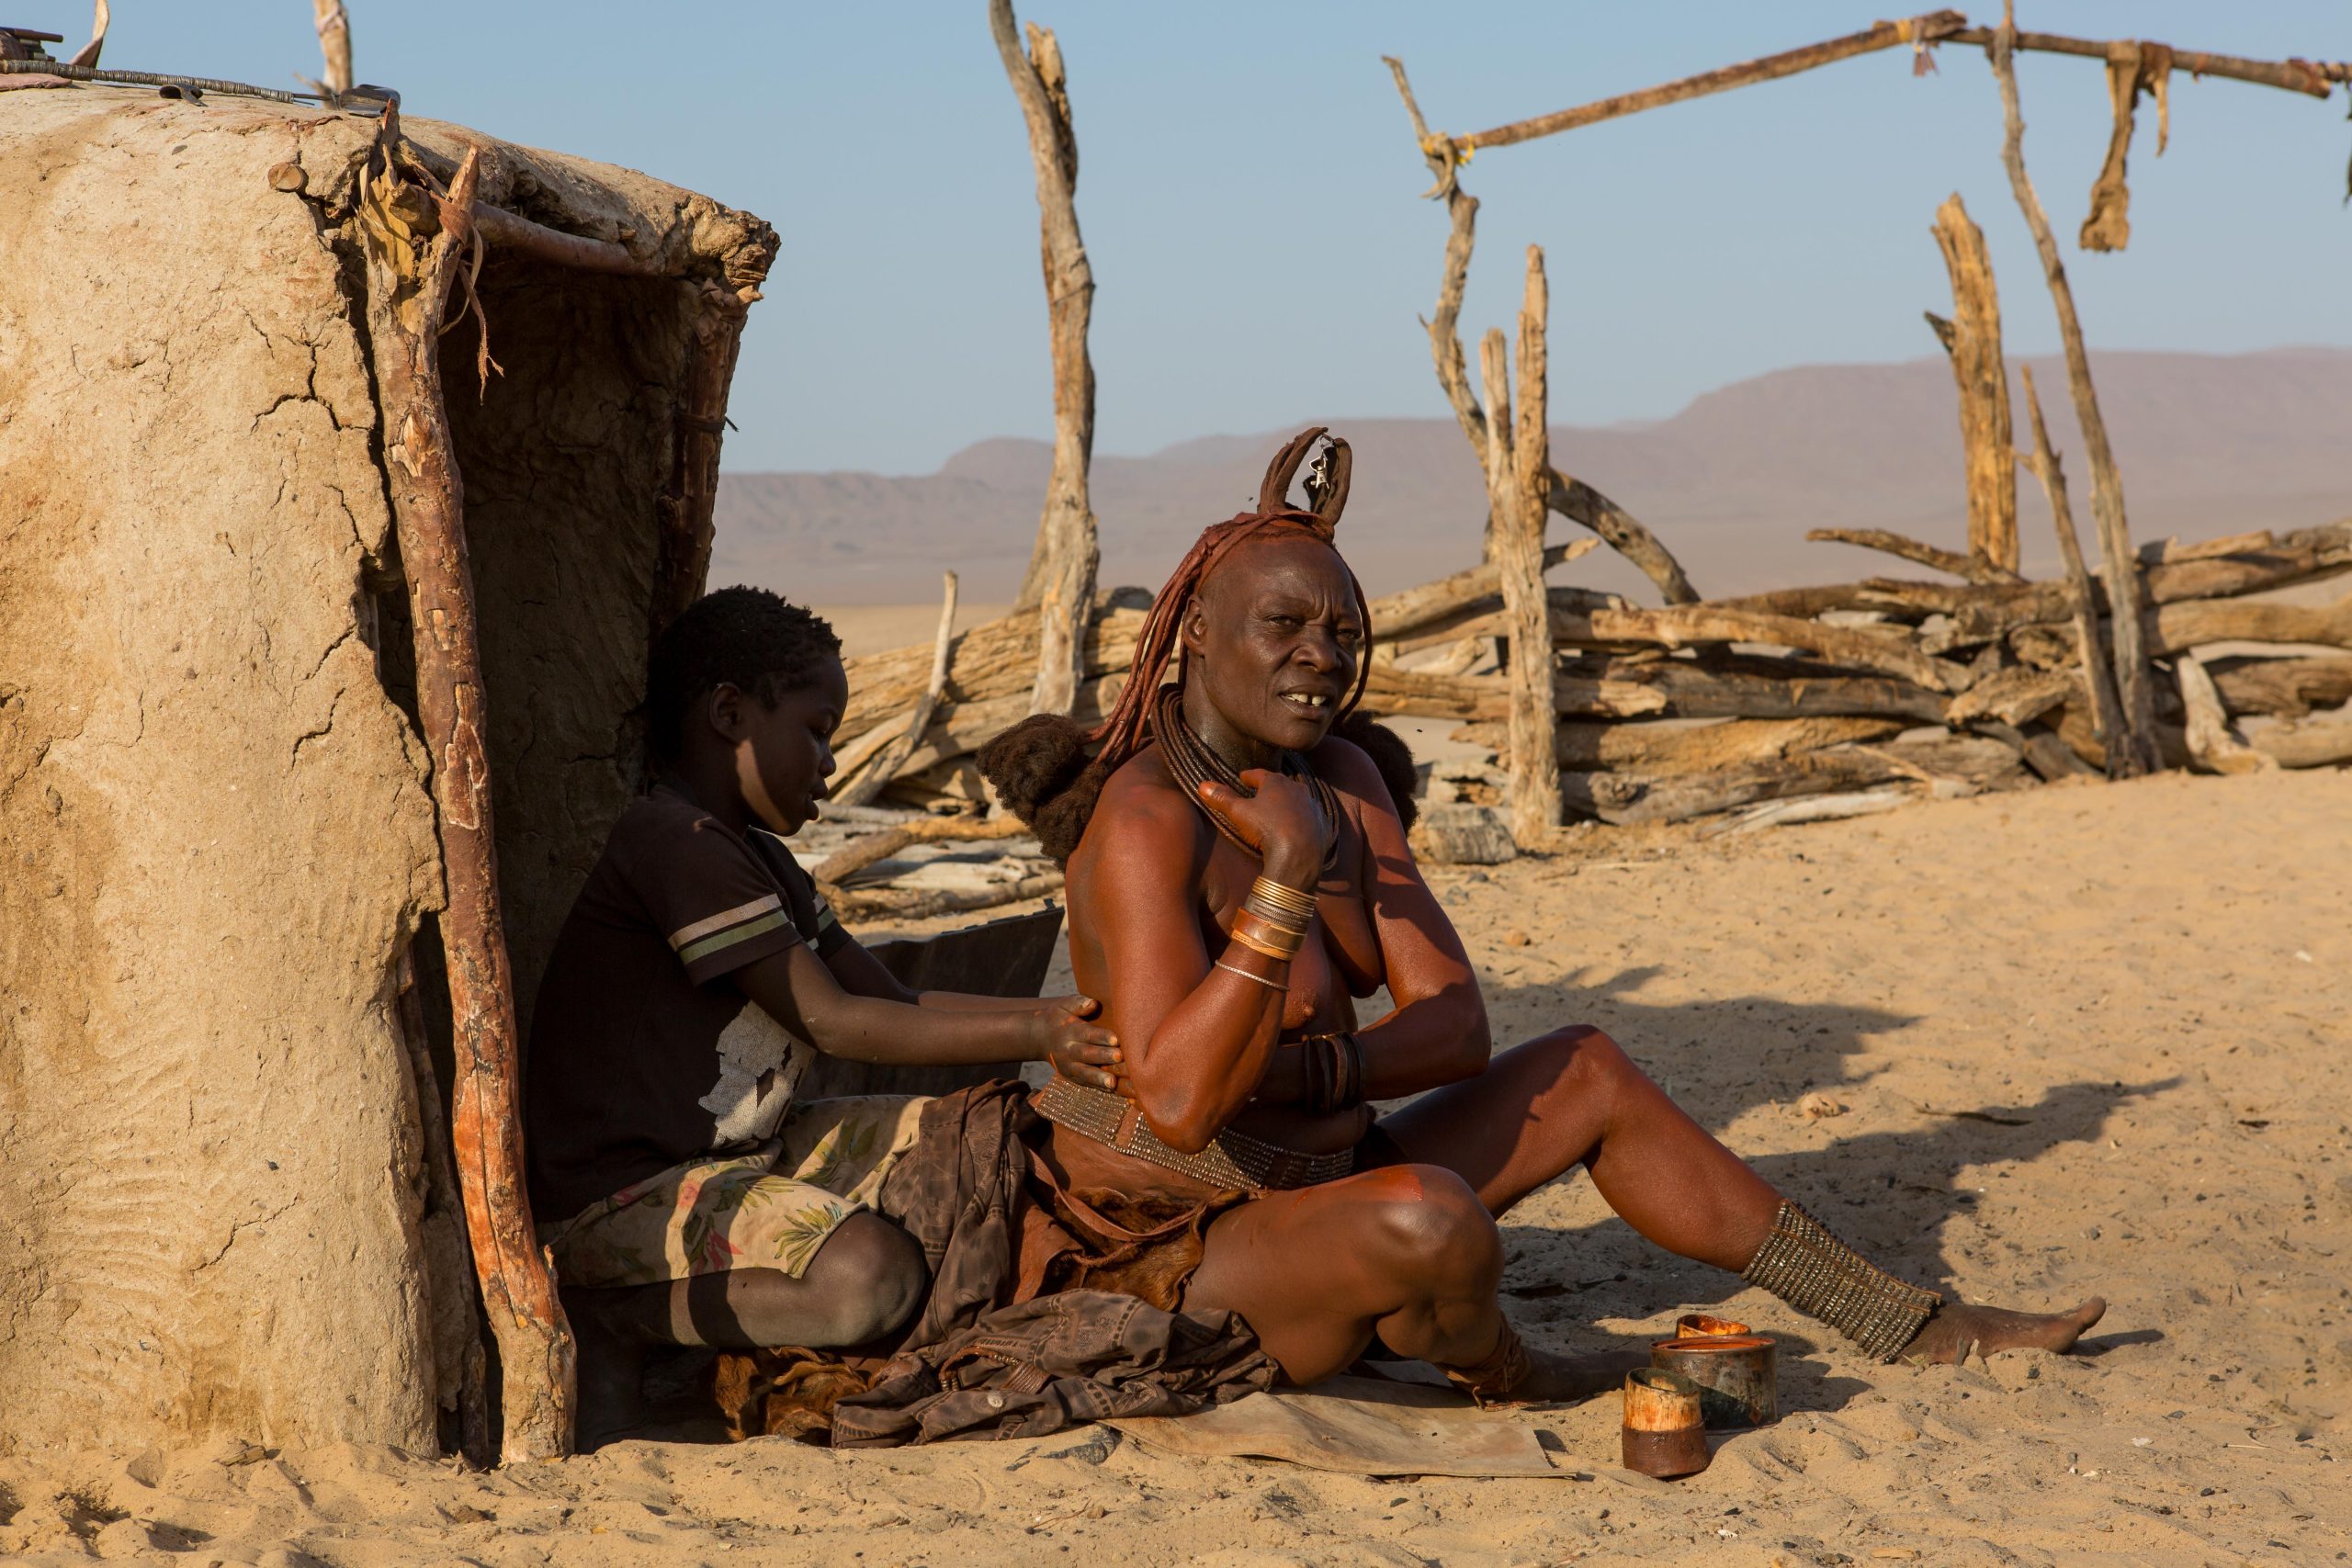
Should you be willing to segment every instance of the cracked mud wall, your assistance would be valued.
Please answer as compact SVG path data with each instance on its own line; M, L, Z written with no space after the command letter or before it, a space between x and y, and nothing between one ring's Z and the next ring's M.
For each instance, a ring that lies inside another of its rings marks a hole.
M270 188L269 168L291 158L318 172L347 164L369 128L117 93L46 92L0 97L0 1450L145 1443L222 1431L266 1442L379 1441L433 1450L432 1382L417 1243L416 1109L392 1010L390 963L440 886L424 757L377 676L372 605L358 585L390 533L372 444L375 412L352 309L310 201Z

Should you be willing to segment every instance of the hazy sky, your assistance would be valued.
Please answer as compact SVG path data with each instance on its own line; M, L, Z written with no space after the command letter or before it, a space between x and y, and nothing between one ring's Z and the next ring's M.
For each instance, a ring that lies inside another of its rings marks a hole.
M1018 111L989 40L982 0L674 6L351 0L358 76L399 87L409 112L650 171L771 220L784 249L750 327L732 399L727 467L926 471L972 440L1051 431L1033 175ZM1056 28L1068 62L1081 156L1079 210L1097 278L1098 451L1136 454L1198 435L1372 415L1444 415L1416 318L1432 305L1445 227L1380 54L1401 54L1433 126L1462 133L1860 28L1873 7L1814 0L1616 4L1024 0L1021 13ZM1477 157L1463 180L1484 202L1465 329L1510 321L1527 243L1544 245L1552 281L1554 417L1585 423L1665 416L1710 388L1793 363L1909 359L1933 350L1919 311L1950 304L1929 221L1955 188L1991 239L2012 353L2054 346L2052 310L1999 163L1998 95L1980 50L1942 50L1939 73L1916 80L1898 51ZM2171 150L2158 161L2150 104L2132 152L2132 248L2120 255L2077 255L2072 243L2109 135L2103 73L2095 62L2028 56L2020 62L2029 164L2064 244L2093 346L2227 350L2352 340L2345 106L2224 81L2174 81ZM117 0L107 65L236 77L275 86L319 68L305 0ZM2120 31L2257 57L2352 58L2352 9L2339 1L2025 0L2021 26L2096 37ZM32 0L13 15L80 39L84 8Z

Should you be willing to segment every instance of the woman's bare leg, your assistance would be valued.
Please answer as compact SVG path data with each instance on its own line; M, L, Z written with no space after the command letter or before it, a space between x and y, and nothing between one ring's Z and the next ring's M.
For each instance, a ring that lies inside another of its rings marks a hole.
M1643 1236L1675 1253L1735 1272L1744 1270L1770 1234L1782 1196L1684 1112L1601 1032L1581 1025L1543 1036L1497 1056L1479 1077L1433 1091L1380 1123L1408 1158L1453 1171L1468 1183L1490 1214L1501 1214L1534 1189L1582 1164L1603 1199ZM2067 1314L2034 1314L1959 1303L1942 1305L1903 1353L1905 1359L1958 1360L1973 1346L1985 1353L2006 1348L2066 1349L2104 1314L2104 1301L2093 1297Z
M1248 1323L1291 1382L1306 1384L1345 1370L1377 1336L1397 1354L1455 1369L1478 1364L1494 1353L1507 1328L1496 1297L1503 1260L1498 1233L1475 1193L1450 1171L1409 1164L1264 1198L1222 1214L1209 1228L1204 1259L1184 1292L1186 1308L1233 1310ZM1616 1385L1630 1363L1624 1357L1569 1358L1531 1351L1532 1372L1510 1395L1529 1402L1583 1398Z

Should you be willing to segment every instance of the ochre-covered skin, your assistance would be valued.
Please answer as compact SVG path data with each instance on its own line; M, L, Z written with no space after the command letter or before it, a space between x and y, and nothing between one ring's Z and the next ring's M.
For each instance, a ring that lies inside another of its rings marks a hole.
M1501 1249L1493 1217L1578 1163L1619 1214L1660 1246L1730 1270L1744 1267L1770 1230L1781 1196L1680 1111L1598 1030L1570 1026L1492 1057L1485 1005L1462 943L1416 868L1388 790L1362 750L1329 735L1363 652L1363 628L1348 571L1332 547L1304 532L1271 532L1237 547L1213 569L1181 617L1186 722L1255 794L1204 785L1203 802L1259 852L1233 844L1183 791L1155 744L1112 773L1069 866L1073 966L1080 988L1102 999L1125 1055L1126 1091L1163 1141L1194 1150L1227 1126L1309 1153L1351 1147L1371 1125L1367 1107L1317 1116L1304 1111L1296 1040L1355 1025L1354 1000L1387 987L1395 1010L1359 1033L1369 1100L1422 1097L1380 1124L1407 1161L1243 1205L1216 1221L1186 1303L1240 1311L1293 1379L1306 1382L1344 1368L1377 1334L1393 1350L1451 1367L1480 1362L1498 1343ZM2050 1319L1946 1307L1915 1345L1922 1354L2030 1344L2064 1348L2098 1315L2098 1303ZM1316 893L1316 919L1287 973L1226 934L1259 874ZM1191 1180L1057 1128L1048 1153L1074 1186L1197 1193ZM1629 1359L1536 1355L1516 1398L1579 1397L1618 1385ZM1306 786L1277 771L1283 751L1304 753L1340 801L1337 851L1326 863L1322 824ZM1218 966L1219 962L1287 980L1280 991Z

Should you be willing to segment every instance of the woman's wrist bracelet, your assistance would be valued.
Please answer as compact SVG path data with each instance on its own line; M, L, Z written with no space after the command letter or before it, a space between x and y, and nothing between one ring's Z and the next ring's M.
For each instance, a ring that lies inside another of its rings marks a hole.
M1227 963L1220 959L1213 962L1213 967L1231 973L1276 991L1286 992L1288 987L1281 982L1254 974L1246 969Z

